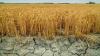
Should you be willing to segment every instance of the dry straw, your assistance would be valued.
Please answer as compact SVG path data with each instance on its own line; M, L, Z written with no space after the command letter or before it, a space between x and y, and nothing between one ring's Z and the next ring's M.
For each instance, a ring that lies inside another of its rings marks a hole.
M7 6L0 8L0 35L5 36L44 36L46 38L50 38L48 39L55 37L53 36L61 35L63 36L74 35L81 38L85 35L91 33L100 33L100 11L98 10L96 10L99 8L97 7L93 7L96 8L95 11L92 11L92 7L85 6L81 7L83 5L78 6L74 7L75 6L71 7L71 5L67 5L67 8L64 4L63 6L61 5L58 6L54 5L55 6L50 5L46 6L42 5L40 6L39 4L36 8L36 4L35 6L29 5L31 6L24 6L26 5L20 6L16 5L14 6ZM76 7L79 8L81 8L76 10ZM87 9L82 9L85 8Z

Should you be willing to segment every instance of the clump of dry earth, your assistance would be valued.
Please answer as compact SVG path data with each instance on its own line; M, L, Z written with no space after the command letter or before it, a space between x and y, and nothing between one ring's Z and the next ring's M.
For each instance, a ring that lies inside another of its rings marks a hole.
M20 39L13 37L1 37L0 40L0 56L100 56L100 44L99 42L90 44L89 42L80 40L75 38L75 36L67 36L70 38L66 38L62 36L55 36L57 37L53 40L46 40L38 38L35 36L33 37L25 37L27 38L23 37L20 37ZM94 35L99 39L100 39L100 35L96 34L98 35Z

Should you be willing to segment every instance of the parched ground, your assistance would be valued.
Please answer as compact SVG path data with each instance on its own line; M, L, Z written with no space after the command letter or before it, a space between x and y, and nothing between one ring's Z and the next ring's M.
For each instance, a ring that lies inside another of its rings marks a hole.
M19 39L11 37L10 38L8 37L1 37L0 40L0 56L100 56L100 43L91 44L91 46L88 42L84 41L86 42L79 40L75 39L74 36L69 36L69 38L64 38L61 36L57 36L59 37L55 37L57 38L53 40L44 40L39 38L33 37L23 37ZM95 36L99 38L97 39L100 39L100 35L96 35Z

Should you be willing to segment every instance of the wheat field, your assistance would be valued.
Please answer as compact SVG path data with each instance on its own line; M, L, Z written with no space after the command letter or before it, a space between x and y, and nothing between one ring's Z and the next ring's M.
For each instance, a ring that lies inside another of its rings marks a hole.
M45 38L53 38L55 36L61 36L59 35L63 36L74 35L78 37L83 38L81 37L91 33L100 33L100 4L93 4L95 5L91 4L0 4L0 35L3 36L43 36Z

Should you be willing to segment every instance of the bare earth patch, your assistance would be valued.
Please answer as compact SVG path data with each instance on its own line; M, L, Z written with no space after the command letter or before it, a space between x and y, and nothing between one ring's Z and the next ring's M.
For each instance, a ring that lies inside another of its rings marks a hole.
M19 39L12 37L1 37L0 40L0 56L100 56L100 42L90 43L86 41L84 41L77 39L73 36L69 36L69 38L65 38L62 36L55 37L57 38L53 40L46 40L38 38L37 39L34 35L34 37L22 37ZM97 40L100 40L100 36L99 34L95 35L97 34L93 35L99 39ZM92 34L91 36L93 36ZM90 38L90 35L89 36Z

